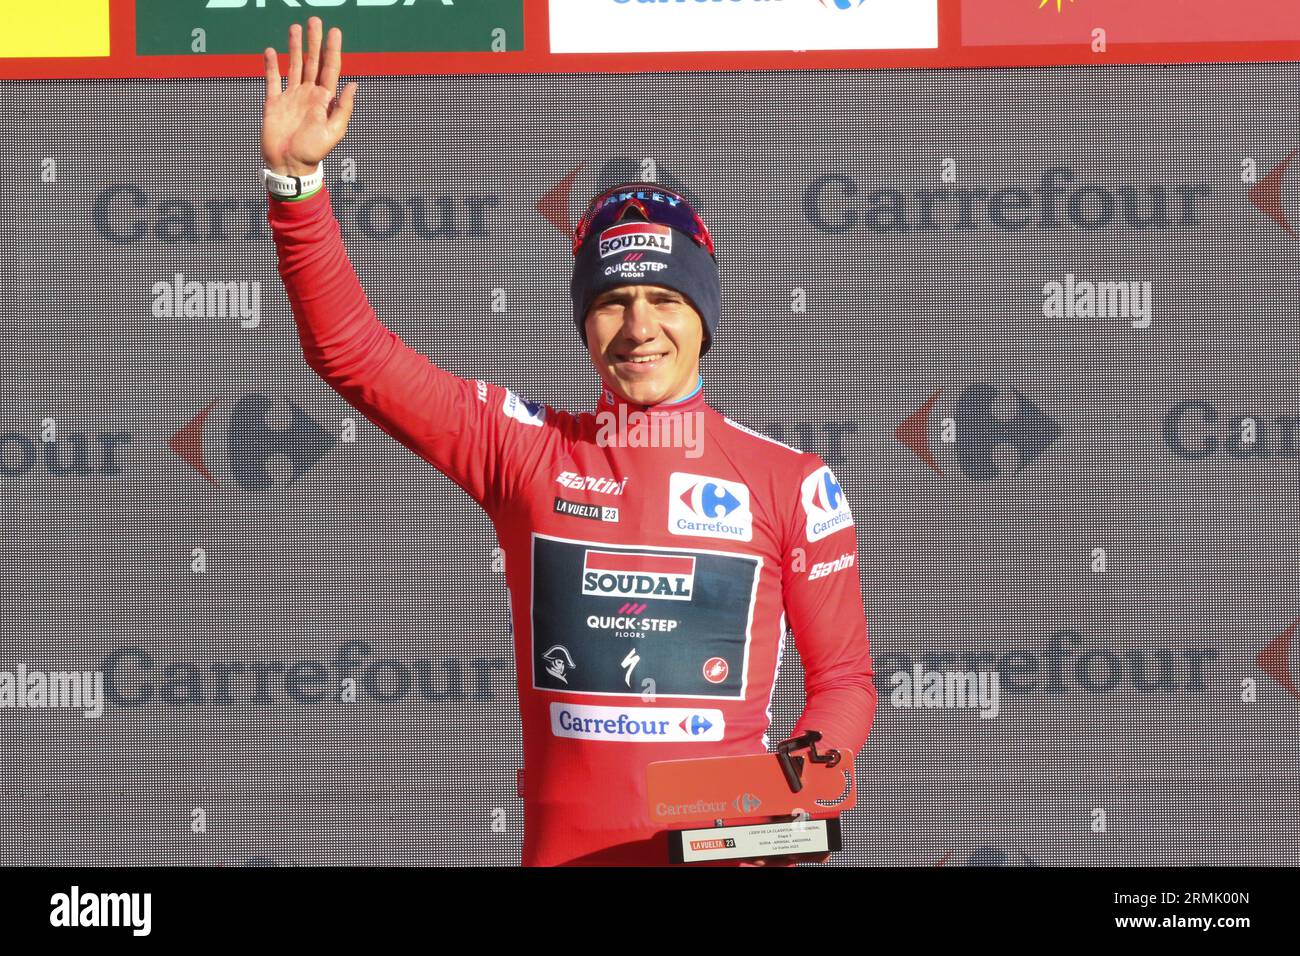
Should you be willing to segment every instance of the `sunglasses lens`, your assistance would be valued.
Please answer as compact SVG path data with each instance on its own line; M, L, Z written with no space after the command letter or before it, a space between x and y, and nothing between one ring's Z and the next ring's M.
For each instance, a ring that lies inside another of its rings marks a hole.
M669 190L637 184L628 184L608 190L592 201L575 231L573 243L574 255L591 234L600 232L620 221L630 208L635 210L648 221L671 227L687 234L712 255L714 251L712 239L701 218L684 198Z

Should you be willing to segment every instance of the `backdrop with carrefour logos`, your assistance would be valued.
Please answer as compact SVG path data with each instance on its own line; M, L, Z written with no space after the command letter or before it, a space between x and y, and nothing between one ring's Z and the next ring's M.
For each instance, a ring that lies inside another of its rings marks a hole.
M1052 864L1297 863L1300 829L1298 350L1300 120L1294 63L957 72L876 71L546 76L363 77L353 126L326 171L349 252L380 319L444 367L574 411L594 406L597 381L571 323L568 230L599 187L634 178L678 188L698 203L716 238L724 291L722 326L702 370L710 402L738 421L826 458L855 509L861 582L881 697L838 861L869 864ZM266 224L259 155L260 79L11 81L0 90L9 145L0 181L5 303L0 418L3 549L0 671L103 671L109 691L101 717L42 707L0 707L0 863L514 863L520 856L519 729L506 591L492 526L456 486L359 416L305 366ZM967 708L908 693L902 677L959 671L998 675L999 696ZM798 652L788 643L771 736L789 731L804 701ZM354 701L324 692L340 672L355 677Z

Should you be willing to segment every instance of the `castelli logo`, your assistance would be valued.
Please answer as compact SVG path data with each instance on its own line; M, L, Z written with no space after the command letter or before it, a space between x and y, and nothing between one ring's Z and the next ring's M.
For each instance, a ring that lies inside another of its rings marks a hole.
M713 657L706 661L703 667L703 676L711 683L721 683L726 679L729 669L727 662L722 657Z

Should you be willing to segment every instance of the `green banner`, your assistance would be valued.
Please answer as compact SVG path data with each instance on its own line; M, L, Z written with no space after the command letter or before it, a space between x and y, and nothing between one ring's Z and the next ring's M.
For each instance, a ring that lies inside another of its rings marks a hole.
M138 55L258 53L270 45L285 53L290 23L305 23L309 16L319 15L327 29L338 25L344 32L344 52L489 52L523 49L523 0L316 0L307 6L302 0L136 0L136 50Z

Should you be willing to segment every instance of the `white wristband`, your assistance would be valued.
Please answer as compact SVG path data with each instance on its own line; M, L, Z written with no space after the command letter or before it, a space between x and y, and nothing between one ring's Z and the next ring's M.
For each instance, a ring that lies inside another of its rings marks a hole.
M264 184L268 192L275 196L285 198L295 198L313 191L321 186L323 182L323 159L318 165L315 171L305 176L283 176L264 168L263 173Z

